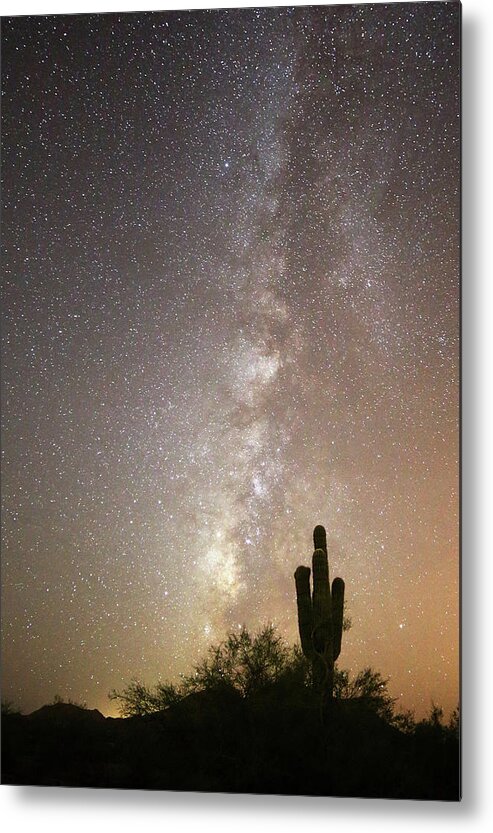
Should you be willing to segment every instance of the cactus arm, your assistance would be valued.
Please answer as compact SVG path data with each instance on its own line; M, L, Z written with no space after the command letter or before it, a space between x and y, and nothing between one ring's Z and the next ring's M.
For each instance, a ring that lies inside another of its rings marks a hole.
M333 656L334 662L338 659L341 649L342 634L343 628L344 594L345 587L344 582L341 578L335 578L332 583L332 607L333 629Z
M303 653L307 658L312 659L314 651L312 638L313 624L312 604L310 590L310 567L299 566L295 572L295 580L297 600L298 620L298 624L301 643Z

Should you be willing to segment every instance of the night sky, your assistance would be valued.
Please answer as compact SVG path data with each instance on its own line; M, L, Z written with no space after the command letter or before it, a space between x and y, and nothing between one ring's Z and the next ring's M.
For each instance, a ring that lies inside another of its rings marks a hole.
M390 679L389 691L420 717L435 701L449 712L458 702L459 4L432 3L6 18L2 22L3 151L2 596L2 696L29 712L59 695L114 715L107 693L138 677L149 683L176 679L231 629L275 623L290 643L298 641L293 570L311 559L314 524L327 527L331 573L344 577L351 630L344 635L339 666L357 671L369 665Z

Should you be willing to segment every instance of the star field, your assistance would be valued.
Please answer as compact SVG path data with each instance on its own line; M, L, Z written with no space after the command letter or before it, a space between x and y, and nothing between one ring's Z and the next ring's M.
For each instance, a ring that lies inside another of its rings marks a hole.
M293 572L311 557L311 531L317 522L327 527L332 574L344 576L351 629L345 636L339 665L357 671L369 664L390 679L389 689L403 707L427 713L433 699L450 711L458 698L459 69L459 4L431 3L4 18L2 24L4 296L3 341L3 696L29 711L61 694L111 713L107 693L134 678L175 680L231 629L274 621L290 643L298 640Z

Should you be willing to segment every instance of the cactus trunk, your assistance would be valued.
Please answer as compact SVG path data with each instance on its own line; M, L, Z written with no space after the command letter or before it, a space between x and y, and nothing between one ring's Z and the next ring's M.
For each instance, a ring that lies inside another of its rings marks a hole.
M314 550L312 562L313 592L310 587L310 567L299 566L295 573L299 632L303 653L312 662L313 684L320 690L324 700L329 700L333 698L334 664L340 654L343 628L344 583L341 578L335 578L332 584L332 593L330 583L326 536L324 527L316 526L314 532Z

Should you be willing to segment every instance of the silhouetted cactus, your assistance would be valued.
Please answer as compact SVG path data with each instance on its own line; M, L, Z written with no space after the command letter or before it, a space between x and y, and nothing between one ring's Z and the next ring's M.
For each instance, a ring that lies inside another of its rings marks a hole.
M313 595L310 588L310 567L299 566L295 572L299 631L303 653L312 663L314 684L320 689L324 699L329 700L333 697L334 664L340 653L343 627L344 581L340 578L334 578L331 591L329 575L326 534L324 527L319 525L314 528L314 550L312 562L313 574Z

